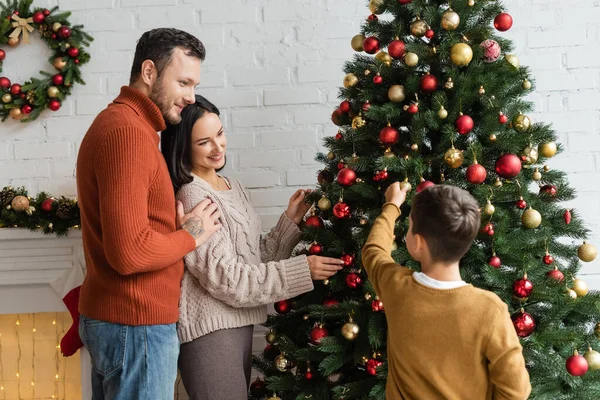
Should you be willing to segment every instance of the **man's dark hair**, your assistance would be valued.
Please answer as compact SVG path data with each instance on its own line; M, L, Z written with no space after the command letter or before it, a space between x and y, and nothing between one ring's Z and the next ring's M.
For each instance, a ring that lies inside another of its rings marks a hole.
M204 45L194 36L186 32L177 29L169 28L158 28L146 32L142 35L137 44L130 76L130 84L132 84L139 78L143 62L147 60L153 61L160 76L165 67L171 62L173 50L178 47L183 49L188 56L194 57L204 61L206 53Z
M480 228L480 213L478 201L467 191L457 187L446 185L435 185L424 190L414 196L411 204L412 234L420 234L427 242L432 260L449 262L460 260L468 251Z

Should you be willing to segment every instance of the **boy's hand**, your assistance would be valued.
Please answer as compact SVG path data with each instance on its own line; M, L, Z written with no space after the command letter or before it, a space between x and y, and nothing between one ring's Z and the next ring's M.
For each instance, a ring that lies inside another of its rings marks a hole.
M389 186L385 193L385 199L387 203L391 203L395 204L399 209L406 199L406 195L409 190L408 185L401 189L398 181Z

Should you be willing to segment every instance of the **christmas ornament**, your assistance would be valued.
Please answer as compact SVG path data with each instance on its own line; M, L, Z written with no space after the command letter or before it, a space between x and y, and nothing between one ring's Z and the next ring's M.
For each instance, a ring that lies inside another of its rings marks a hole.
M470 116L459 113L459 116L455 122L455 126L459 134L463 135L467 134L473 130L474 126L474 122L472 118Z
M390 126L389 122L388 124L389 125L385 127L380 131L380 135L379 135L381 143L387 146L391 146L396 143L397 143L399 138L399 134L398 130Z
M377 368L384 364L382 363L384 362L374 359L369 359L366 364L366 369L368 373L369 374L373 376L377 375Z
M0 49L0 62L4 61L6 56L6 52L4 50Z
M58 111L61 107L61 102L55 99L51 99L48 104L48 108L53 111Z
M417 152L419 148L418 144L414 143L411 146L411 150L416 152L416 150Z
M494 225L491 223L487 223L481 230L481 232L488 235L489 236L493 236L495 233L494 229Z
M447 110L442 106L440 106L440 108L438 112L438 117L443 120L447 118L448 114Z
M427 180L422 180L420 184L417 187L416 192L418 193L426 189L426 188L436 185L432 182Z
M0 88L5 89L9 89L11 85L11 81L8 78L4 77L0 77Z
M536 181L540 181L542 178L542 174L540 173L538 168L535 168L534 172L532 174L532 179Z
M429 29L426 31L424 36L429 39L432 39L433 38L435 34L433 30L431 29Z
M374 76L373 81L373 83L378 85L382 83L383 81L383 77L378 73Z
M311 228L323 228L324 224L323 220L318 216L310 216L305 220L306 227Z
M345 75L343 82L344 87L347 88L355 86L359 81L357 76L352 73L347 73L349 74Z
M350 321L344 324L342 328L341 332L345 339L352 341L356 339L358 335L359 331L359 326L350 319Z
M577 294L574 290L570 289L567 289L567 293L572 300L576 300L577 298Z
M354 130L358 129L362 127L366 124L366 122L362 117L360 114L352 119L352 121L351 125Z
M520 198L516 203L517 208L522 209L523 209L527 208L527 202L522 198L524 197L520 197Z
M507 53L504 57L507 62L513 66L513 67L518 69L520 66L520 62L517 56L508 54Z
M67 64L62 57L56 57L53 62L53 66L59 71L63 69L66 65Z
M348 187L353 185L356 181L357 175L356 177L356 172L349 168L344 168L338 172L337 177L337 181L340 185Z
M525 79L522 84L523 89L528 90L530 90L532 86L531 82L529 80Z
M501 260L494 252L493 254L488 260L488 265L495 268L500 268L501 266Z
M21 92L21 85L16 83L12 85L11 85L10 89L10 93L15 96L20 94Z
M51 198L46 198L42 203L41 207L43 211L47 212L51 212L55 201L55 199Z
M491 63L496 61L499 57L501 53L501 49L499 44L494 40L488 39L483 41L480 45L483 49L483 55L484 53L483 61L487 63Z
M310 367L308 367L306 373L305 372L305 377L307 380L311 380L313 377L313 375L310 369Z
M477 160L474 160L473 164L472 164L467 168L466 175L467 181L473 184L480 184L484 182L487 176L487 171L482 165L477 163Z
M552 197L555 197L557 194L557 190L556 186L548 184L541 187L540 188L540 194L543 193L544 193Z
M584 354L584 358L585 358L588 364L590 370L599 370L600 368L600 353L594 350L590 347L589 347L587 352Z
M333 213L337 219L346 219L350 217L351 215L351 210L349 206L345 203L341 201L334 206L333 211Z
M58 31L62 26L62 24L58 22L54 22L52 26L52 30L55 32L59 32Z
M594 245L591 244L584 241L582 245L578 248L577 252L579 259L583 261L584 262L590 262L594 260L596 258L597 254L597 250Z
M417 54L411 52L407 52L404 58L404 61L407 66L413 67L417 65L419 61Z
M451 9L449 9L443 13L441 19L441 25L443 29L447 31L451 31L456 30L460 23L460 16L455 12Z
M331 202L324 194L318 202L317 205L318 206L320 210L325 211L329 210L331 207Z
M383 170L385 171L377 171L373 179L375 180L373 181L382 181L388 178L389 175L388 174L387 170Z
M557 152L557 146L555 142L545 142L547 143L543 143L539 144L538 149L539 154L543 157L548 158L553 157Z
M274 395L270 397L266 400L280 400L282 399L275 394L272 394ZM311 376L312 378L312 373Z
M468 44L464 43L459 43L452 46L450 53L450 57L453 63L459 67L466 66L470 63L473 57L473 52L471 48Z
M20 108L16 107L10 109L9 114L13 119L18 120L22 119L24 116Z
M436 91L438 83L436 77L428 73L422 77L421 80L420 87L421 85L421 90L426 93L431 93Z
M33 18L33 22L37 24L41 24L43 23L45 19L45 14L44 16L43 12L38 11L34 13L32 17Z
M369 101L367 100L362 106L362 108L361 106L362 111L366 112L370 109L371 105Z
M464 161L464 157L463 152L464 151L455 149L453 145L449 150L445 153L444 158L445 163L451 168L456 168L460 167L463 163Z
M564 220L567 225L570 224L572 218L570 210L566 209L563 215Z
M352 289L356 289L358 287L362 284L362 278L358 275L357 274L352 272L353 273L349 273L346 277L346 283L348 287Z
M550 169L548 165L544 165L543 169L545 173L546 172L549 172L550 170Z
M408 106L405 106L405 109L411 114L416 114L418 111L418 104L416 103L412 103Z
M12 97L11 94L7 93L5 93L2 97L2 101L5 103L10 103L12 101Z
M70 37L71 35L71 29L68 27L63 25L60 28L57 32L58 36L63 39L66 39Z
M7 45L8 43L9 47L13 47L13 48L18 46L20 42L18 37L9 37L7 41Z
M529 314L525 312L522 308L521 311L516 313L511 316L512 321L518 336L521 337L527 337L531 335L535 329L536 326L534 318Z
M449 79L445 82L444 87L449 90L453 89L454 87L454 83L451 78L447 78Z
M581 357L578 353L576 349L573 356L569 357L566 361L566 368L567 372L573 376L582 376L586 374L589 368L587 360L582 356Z
M329 151L331 152L328 152L327 157L328 159L333 161L336 157L335 153L333 151Z
M340 303L339 302L337 299L336 299L332 297L328 297L323 301L323 305L329 307L334 306Z
M381 14L381 12L379 12L379 9L382 4L383 1L381 0L370 0L369 5L369 10L374 14Z
M365 52L369 54L373 54L377 53L380 49L380 41L375 37L370 36L372 37L367 37L363 42L363 48Z
M404 87L401 85L393 85L389 88L388 93L388 98L393 102L402 102L405 98Z
M513 127L517 132L522 133L526 132L529 128L531 126L531 122L530 118L523 114L519 113L515 118L513 121Z
M377 15L373 14L370 14L367 19L369 21L373 22L378 21L378 19Z
M513 295L519 299L523 300L528 298L531 294L533 290L533 285L531 281L527 279L527 274L525 274L523 278L514 281L513 286Z
M387 52L383 51L379 51L381 52L377 53L376 58L388 66L390 66L392 61L392 58Z
M59 96L60 92L58 88L54 86L50 86L47 90L47 93L50 98L55 98Z
M500 124L506 124L508 121L508 117L504 114L501 112L500 111L498 119Z
M263 398L267 395L268 391L267 390L266 383L258 377L257 376L256 380L251 383L250 388L250 392L253 397L258 398Z
M495 211L495 208L490 201L491 200L488 200L484 208L484 213L487 215L493 215Z
M399 4L404 5L408 4L412 2L412 0L397 0Z
M317 325L311 330L310 335L311 344L318 345L320 341L324 338L328 336L329 333L327 329L322 326L324 325Z
M363 50L363 43L365 39L365 35L359 34L353 37L351 41L351 47L357 52L362 52Z
M555 268L547 273L546 276L551 279L557 282L562 282L564 279L564 275L555 265Z
M582 280L577 278L573 282L572 288L577 294L580 297L587 295L588 291L588 287L585 281Z
M500 13L495 17L494 22L494 26L497 30L502 32L506 31L510 29L513 23L513 21L511 15L507 13Z
M495 169L496 173L501 177L508 179L514 178L516 176L520 173L522 165L520 159L516 155L512 154L504 154L496 160Z
M26 115L31 113L33 111L33 107L31 105L27 104L25 104L21 109L22 113Z
M342 112L347 113L349 113L351 110L351 104L349 101L345 100L341 102L339 108Z
M354 261L354 256L350 254L344 254L339 258L344 262L344 266L346 267L350 267L353 265Z
M64 78L61 74L57 74L53 76L52 79L53 84L58 86L63 84L64 82Z
M540 226L542 219L541 214L536 210L532 208L528 208L523 214L521 218L522 222L524 228L529 229L534 229Z
M280 314L287 314L291 309L291 302L288 300L281 300L283 301L276 302L274 305L274 309Z
M338 108L332 112L331 119L334 124L338 126L339 126L343 125L342 120L343 122L343 112Z
M324 169L319 172L318 177L318 183L322 185L325 183L331 183L333 180L333 174L328 169ZM334 157L335 159L335 154Z
M20 195L13 198L11 204L12 209L17 212L23 212L27 210L27 209L30 205L29 199L24 196Z
M277 336L274 331L269 331L266 335L266 339L267 343L272 344L276 343L277 341Z
M417 19L411 24L410 29L411 35L415 36L416 37L423 37L428 28L428 26L426 22L422 20L417 17Z
M485 90L483 86L480 86L478 93L481 95L485 94Z
M322 253L323 249L323 247L319 244L315 242L313 243L312 243L308 250L310 255L317 255Z
M412 186L408 180L408 178L404 178L406 179L400 183L400 188L403 190L407 190L405 191L409 192L412 190Z
M529 165L536 163L538 159L538 154L537 150L534 146L530 145L526 147L525 147L521 153L520 154L521 160L524 164Z
M288 366L288 361L284 354L280 354L275 358L274 362L275 366L279 371L284 372L287 370Z
M375 297L371 304L373 313L374 312L379 312L384 311L384 307L383 302L378 298L380 297Z

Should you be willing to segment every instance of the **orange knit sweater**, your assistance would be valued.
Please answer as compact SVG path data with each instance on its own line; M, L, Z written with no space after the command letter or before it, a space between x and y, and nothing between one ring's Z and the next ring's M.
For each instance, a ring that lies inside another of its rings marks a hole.
M81 289L79 307L80 313L93 319L129 325L147 325L175 323L178 319L178 305L183 268L182 257L195 248L195 241L188 232L176 229L176 210L174 193L166 165L158 147L159 139L157 132L165 129L165 122L158 107L146 96L132 88L125 86L118 97L98 115L85 135L79 150L76 170L79 207L81 212L81 225L87 272Z

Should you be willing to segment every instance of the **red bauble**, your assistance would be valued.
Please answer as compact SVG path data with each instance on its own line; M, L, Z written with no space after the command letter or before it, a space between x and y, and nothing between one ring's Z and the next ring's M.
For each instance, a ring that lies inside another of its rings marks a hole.
M541 193L545 193L548 195L552 197L555 197L557 193L557 189L556 186L548 184L549 185L545 185L540 188L540 195Z
M346 267L350 267L353 265L354 261L354 256L350 254L344 254L339 258L344 262L344 266Z
M421 84L420 84L422 92L431 93L436 91L438 83L437 78L433 75L429 74L425 74L421 79Z
M49 16L50 14L50 10L46 9L45 8L42 12L44 16Z
M370 14L367 19L367 20L372 22L377 21L378 21L378 18L376 14Z
M330 170L325 169L320 171L317 178L319 184L329 183L333 182L333 175Z
M397 39L391 42L388 46L388 52L390 56L396 59L401 59L405 54L405 44L406 43L401 40Z
M369 110L371 106L370 102L367 100L362 106L362 111L366 111L365 112L369 111Z
M456 128L459 134L463 135L467 134L473 130L474 126L474 122L472 118L470 116L461 114L457 119L455 123Z
M343 139L343 137L342 133L338 131L335 137L336 141L337 139L338 141Z
M411 114L416 114L418 111L418 104L414 103L413 103L408 107L407 111Z
M397 0L399 4L404 5L408 4L412 2L412 0Z
M283 301L276 302L274 305L274 308L278 314L285 314L291 311L291 302L288 300L281 300Z
M331 119L334 124L338 126L344 125L343 124L342 119L343 113L339 108L335 110L334 110L331 116Z
M70 37L71 35L71 30L68 26L62 25L57 32L59 37L63 39L66 39Z
M310 335L310 339L313 344L317 345L323 338L327 337L329 333L327 329L321 326L316 326L311 330Z
M385 126L380 132L380 140L383 144L387 146L391 146L398 142L399 137L399 133L398 130L390 126Z
M311 216L306 219L305 225L306 223L306 227L313 228L321 228L325 225L324 224L323 220L318 216Z
M338 172L337 177L337 181L340 185L348 187L348 186L352 186L356 181L357 177L355 171L349 168L343 168Z
M21 99L26 99L26 94L25 93L21 93L20 96Z
M334 206L333 210L333 214L339 219L344 219L349 218L351 214L351 210L349 206L345 203L343 202L339 202Z
M417 186L416 192L418 193L427 188L435 185L434 183L430 181L424 180Z
M11 94L15 95L19 95L21 92L21 85L16 83L11 85L10 90Z
M527 204L525 200L521 197L516 203L517 208L521 209L525 209L527 206Z
M61 107L61 102L55 99L51 99L48 104L48 108L52 110L53 111L58 111Z
M309 254L314 255L322 254L323 248L320 244L316 243L313 243L309 248Z
M570 210L566 210L563 215L564 220L567 225L570 224L572 217Z
M513 286L513 293L517 298L524 299L530 296L533 290L533 283L525 277L514 281Z
M588 370L589 366L587 361L584 357L579 355L575 353L576 354L570 357L566 360L566 368L569 374L573 376L582 376L586 374Z
M531 335L535 329L536 325L534 318L529 314L523 311L521 311L512 315L511 318L512 321L518 336L521 337L527 337Z
M375 376L377 373L377 368L383 364L383 362L375 359L369 359L366 364L366 369L368 373L369 374Z
M473 184L480 184L484 182L487 176L487 171L482 165L475 162L474 164L470 165L467 169L466 173L466 177L469 182Z
M313 375L311 371L310 370L305 373L305 377L307 380L311 380L313 377Z
M501 124L506 124L508 122L508 118L505 114L501 113L500 112L498 119Z
M267 396L268 394L267 385L266 387L266 382L257 377L257 379L251 383L250 388L250 392L253 397L258 398L263 398Z
M0 77L0 88L5 89L9 89L11 85L11 81L8 78L4 77Z
M431 29L427 29L425 33L425 37L429 39L433 38L435 34L433 30Z
M45 19L45 16L42 12L38 11L33 14L33 22L37 24L39 24L43 23Z
M58 39L57 38L57 35L56 34L52 34L51 38L54 40Z
M388 174L387 170L383 170L385 171L378 171L375 175L373 179L378 182L386 179L389 177L389 172Z
M349 113L351 110L351 104L349 101L345 100L343 101L342 101L339 107L340 110L345 113Z
M48 212L52 211L52 207L54 202L55 202L55 199L50 198L46 198L42 203L41 207L43 211Z
M383 82L383 78L379 73L375 75L373 79L373 83L378 85L382 83Z
M501 177L508 179L513 178L519 174L522 166L521 161L518 156L509 153L501 156L497 161L495 165L495 170L497 174Z
M486 234L490 236L493 236L494 234L494 225L491 223L487 223L481 230L481 232Z
M355 273L351 273L346 276L346 283L348 287L352 289L356 289L358 287L362 284L362 278L358 275Z
M340 161L337 166L337 169L340 170L344 169L346 166L344 162L342 161Z
M0 49L0 62L4 60L6 56L6 54L4 50Z
M378 299L376 299L372 301L372 310L373 312L377 312L384 311L384 306L382 301Z
M327 298L323 301L323 305L329 307L339 304L339 302L337 299L330 297L328 298Z
M495 17L494 22L494 27L499 31L503 32L508 30L512 27L513 21L513 20L510 14L506 13L500 13Z
M80 60L79 62L79 59L75 59L74 62L75 64L79 64Z
M57 74L53 76L52 79L53 84L58 86L63 84L64 82L64 78L61 74Z
M79 49L75 47L70 47L67 51L68 55L73 58L75 58L79 56Z
M495 268L500 268L501 266L501 260L498 256L494 255L488 259L488 265Z
M564 280L564 274L559 270L555 266L555 268L547 273L546 276L551 279L555 281L560 283L561 282Z
M366 38L363 43L363 48L365 52L369 54L373 54L377 53L380 49L380 41L375 37L370 36Z
M24 104L21 109L22 113L26 114L30 114L33 110L33 107L31 105L27 104Z
M550 265L554 262L554 258L549 254L547 253L543 256L543 260L544 264L549 265Z

